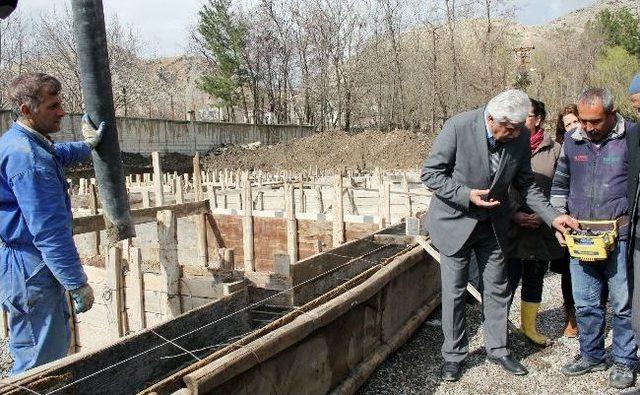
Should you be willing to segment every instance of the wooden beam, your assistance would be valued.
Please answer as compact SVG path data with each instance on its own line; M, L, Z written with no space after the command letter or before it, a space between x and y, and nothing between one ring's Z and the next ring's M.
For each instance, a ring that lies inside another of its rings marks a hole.
M75 354L78 350L78 334L76 324L76 315L72 301L69 292L65 292L65 296L67 305L69 312L70 317L69 318L70 335L70 340L68 352L70 354Z
M388 226L392 223L391 216L391 202L390 198L391 194L390 189L391 187L390 182L386 181L383 184L383 189L384 195L383 206L385 221L387 226Z
M175 191L175 202L176 204L180 204L184 203L184 190L183 181L182 177L177 177L175 180L175 186L176 184Z
M160 207L164 205L163 186L163 177L160 160L160 156L158 152L152 152L153 176L154 187L155 197L155 206Z
M207 234L206 223L207 221L206 214L200 214L194 218L196 227L196 245L197 263L202 266L208 266ZM193 178L195 201L200 201L204 200L204 194L202 188L202 174L200 168L200 154L196 153L193 159L193 163L194 169Z
M177 227L177 218L173 212L169 210L162 210L157 213L158 242L159 246L160 277L165 288L162 293L161 310L165 320L176 317L181 314L180 297L180 267L178 262Z
M197 152L193 158L193 166L194 170L193 175L193 181L195 197L196 202L204 199L202 188L202 180L200 164L200 154Z
M97 189L96 185L92 184L91 183L89 191L89 210L92 215L98 215L98 206ZM95 231L90 236L90 252L92 256L100 255L100 231Z
M132 220L135 225L152 222L156 221L156 216L159 211L166 210L171 210L177 218L186 217L206 213L209 211L209 200L198 202L193 202L174 205L169 205L161 207L153 207L134 210L131 210ZM102 214L75 218L73 220L73 235L103 230L105 229L104 218Z
M254 236L253 229L252 206L251 184L250 184L248 172L244 172L243 175L243 195L244 201L243 203L244 211L242 224L243 228L243 252L244 270L247 272L251 272L255 271L254 252Z
M208 267L219 269L223 268L223 252L221 251L222 247L221 243L218 241L222 239L220 231L215 222L211 213L206 213L206 227L207 237L206 235L207 245Z
M344 210L343 203L343 186L342 173L340 172L334 176L335 200L333 206L332 220L333 222L332 242L333 247L337 247L345 242Z
M287 248L289 259L289 264L295 264L298 260L298 233L296 216L295 211L295 189L293 184L285 184L285 204L286 214L287 244Z
M151 199L150 198L150 191L146 188L140 191L142 198L142 204L143 208L147 208L151 206L150 203Z
M412 198L410 194L409 196L410 190L408 180L406 173L407 172L403 172L402 184L403 192L406 194L405 197L406 214L405 217L411 217L413 214L412 202Z
M211 209L217 208L218 207L217 202L217 196L215 186L211 185L207 185L207 191L208 199L210 203Z
M120 247L116 245L108 247L107 258L105 268L106 269L107 283L110 294L107 304L109 307L109 314L112 316L107 318L111 324L111 330L115 337L122 337L124 334L122 318L122 314L124 310L123 305L123 301L121 297L123 284L122 261L122 251Z
M130 251L130 258L129 267L131 283L127 301L128 308L132 310L134 315L139 322L139 326L138 330L146 329L146 319L144 305L144 291L143 274L141 266L142 260L142 256L141 249L133 246Z

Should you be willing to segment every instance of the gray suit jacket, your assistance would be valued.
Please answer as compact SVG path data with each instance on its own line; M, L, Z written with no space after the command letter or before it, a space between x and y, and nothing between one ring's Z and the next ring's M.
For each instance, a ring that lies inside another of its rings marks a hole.
M526 201L527 205L549 225L559 213L553 209L535 182L530 163L529 130L524 126L519 137L505 144L499 166L493 182L491 182L488 146L484 114L484 107L459 114L446 121L433 146L432 151L424 163L421 178L425 186L434 192L427 215L427 227L433 243L443 255L451 256L458 252L467 240L477 223L482 210L469 202L470 189L491 189L489 196L501 202L499 206L489 211L495 234L503 252L506 253L507 233L509 228L510 218L508 191L510 185L517 189Z

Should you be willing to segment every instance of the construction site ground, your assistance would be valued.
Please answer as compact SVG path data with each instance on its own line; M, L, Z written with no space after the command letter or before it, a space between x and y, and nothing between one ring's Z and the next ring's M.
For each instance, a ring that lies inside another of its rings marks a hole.
M560 275L549 272L545 279L539 326L542 332L553 339L554 344L547 348L539 348L510 333L511 352L530 370L527 376L512 376L496 365L487 361L483 343L480 305L467 305L467 329L469 337L469 356L466 360L461 381L453 383L444 382L439 379L439 371L443 361L440 351L443 339L441 328L428 321L419 328L403 347L393 354L381 365L360 390L361 395L388 394L573 394L640 394L640 387L621 391L609 388L607 384L609 371L593 373L576 377L565 377L560 370L563 365L571 361L578 352L579 340L563 337L564 312L560 284ZM518 327L520 322L520 292L518 288L510 314L511 319ZM611 346L611 330L607 327L606 347L608 353Z

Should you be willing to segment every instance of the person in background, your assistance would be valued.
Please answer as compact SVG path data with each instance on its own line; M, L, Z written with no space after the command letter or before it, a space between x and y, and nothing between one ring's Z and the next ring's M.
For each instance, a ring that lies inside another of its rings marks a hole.
M509 283L513 293L522 279L521 298L521 333L528 339L536 345L545 346L551 343L550 339L537 330L537 318L542 296L544 276L549 266L549 261L561 258L565 252L558 242L551 228L542 222L540 216L532 211L514 189L509 192L513 203L512 226L510 233L510 250L508 264ZM556 163L561 151L561 146L545 133L542 126L546 117L545 103L530 98L531 104L525 125L530 131L531 165L536 183L546 197L549 198L552 180L555 172Z
M640 116L640 72L633 77L633 78L630 84L627 92L632 106Z
M578 336L578 328L575 315L575 304L572 293L571 276L569 265L569 253L565 249L562 257L552 260L550 264L550 270L561 275L561 286L565 316L565 323L564 336L570 338L574 338ZM564 141L564 137L567 132L575 129L580 126L580 122L578 118L578 110L576 105L572 103L567 105L559 111L556 121L555 142L561 145Z

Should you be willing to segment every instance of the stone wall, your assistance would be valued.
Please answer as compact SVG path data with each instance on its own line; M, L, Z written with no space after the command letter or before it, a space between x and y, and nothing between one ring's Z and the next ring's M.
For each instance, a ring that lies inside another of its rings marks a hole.
M203 153L217 145L224 144L245 144L259 141L264 144L272 144L314 134L314 127L310 125L263 125L236 123L173 121L169 120L117 117L117 125L121 151L144 154L148 154L155 151L163 153L171 152L192 155L197 151ZM63 119L62 131L52 136L57 141L73 141L81 139L80 124L81 114L70 114ZM0 134L4 133L12 121L11 113L7 110L0 110Z

